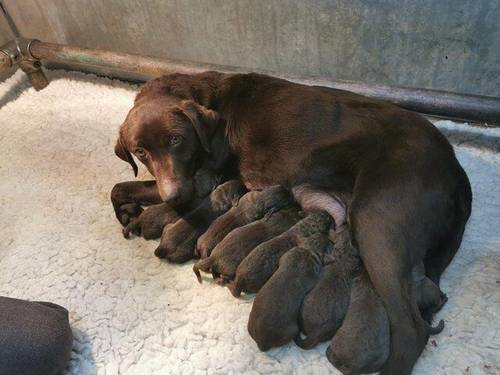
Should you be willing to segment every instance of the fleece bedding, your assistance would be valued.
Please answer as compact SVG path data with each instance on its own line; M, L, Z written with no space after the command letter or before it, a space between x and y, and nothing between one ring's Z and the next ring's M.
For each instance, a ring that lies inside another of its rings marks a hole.
M337 374L325 356L326 343L304 352L292 344L262 354L247 333L246 326L253 297L234 299L227 290L208 280L199 285L192 271L192 262L182 265L173 265L159 260L152 254L158 242L140 238L124 239L109 200L109 193L115 183L134 179L130 166L114 156L113 148L118 128L132 104L137 87L118 81L74 72L49 71L50 86L39 92L32 89L21 71L0 84L0 295L26 299L51 301L65 306L69 311L75 339L67 374ZM440 335L432 337L416 366L414 374L500 374L500 130L471 127L447 121L437 121L437 125L453 141L459 159L470 177L474 195L472 215L467 227L461 248L443 277L441 287L450 299L435 319L444 319L446 326ZM140 178L148 178L143 168Z

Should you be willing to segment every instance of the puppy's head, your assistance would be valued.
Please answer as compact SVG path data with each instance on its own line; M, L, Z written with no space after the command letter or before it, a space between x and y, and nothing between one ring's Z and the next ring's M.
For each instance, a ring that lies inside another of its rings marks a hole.
M129 162L137 176L137 166L132 155L145 165L149 172L155 177L160 195L163 200L175 206L189 201L193 194L193 178L202 157L210 152L210 140L216 128L218 120L218 114L190 100L181 100L167 96L158 96L153 98L149 97L142 100L136 100L134 107L129 112L125 121L120 128L119 135L115 148L116 155L125 161Z

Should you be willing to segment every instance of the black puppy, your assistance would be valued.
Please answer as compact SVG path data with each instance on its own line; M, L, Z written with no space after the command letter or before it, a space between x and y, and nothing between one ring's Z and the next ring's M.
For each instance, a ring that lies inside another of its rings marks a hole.
M242 292L257 293L260 289L273 274L278 267L281 256L294 247L299 246L303 247L307 238L315 234L327 234L332 222L331 218L328 214L321 212L316 213L312 213L297 223L285 232L261 244L253 249L250 253L239 265L236 270L235 280L227 285L233 296L238 297Z

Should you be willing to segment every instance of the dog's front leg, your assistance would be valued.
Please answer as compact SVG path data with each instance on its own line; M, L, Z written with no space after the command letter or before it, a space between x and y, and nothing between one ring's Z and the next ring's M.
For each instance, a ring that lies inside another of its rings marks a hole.
M129 181L116 184L111 191L111 199L115 212L116 217L121 224L125 226L134 218L138 217L143 211L142 206L157 204L161 203L162 201L157 189L156 181L152 180L147 181Z

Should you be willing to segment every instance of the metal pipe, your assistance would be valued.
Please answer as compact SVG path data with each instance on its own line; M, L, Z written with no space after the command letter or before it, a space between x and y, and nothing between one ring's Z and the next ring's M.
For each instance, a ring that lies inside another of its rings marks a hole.
M281 74L262 70L258 73L268 74L299 83L322 86L345 90L391 102L410 110L431 115L484 123L492 125L500 126L500 98L476 95L464 94L436 90L368 84L350 81L336 80L329 78L306 77ZM75 66L90 66L98 68L108 68L116 71L138 73L142 80L170 73L196 73L208 70L215 70L227 73L247 73L247 69L211 64L198 63L156 58L134 54L76 47L42 42L32 39L29 43L29 55L36 60L42 60L70 65L74 70ZM0 61L0 72L5 63Z

